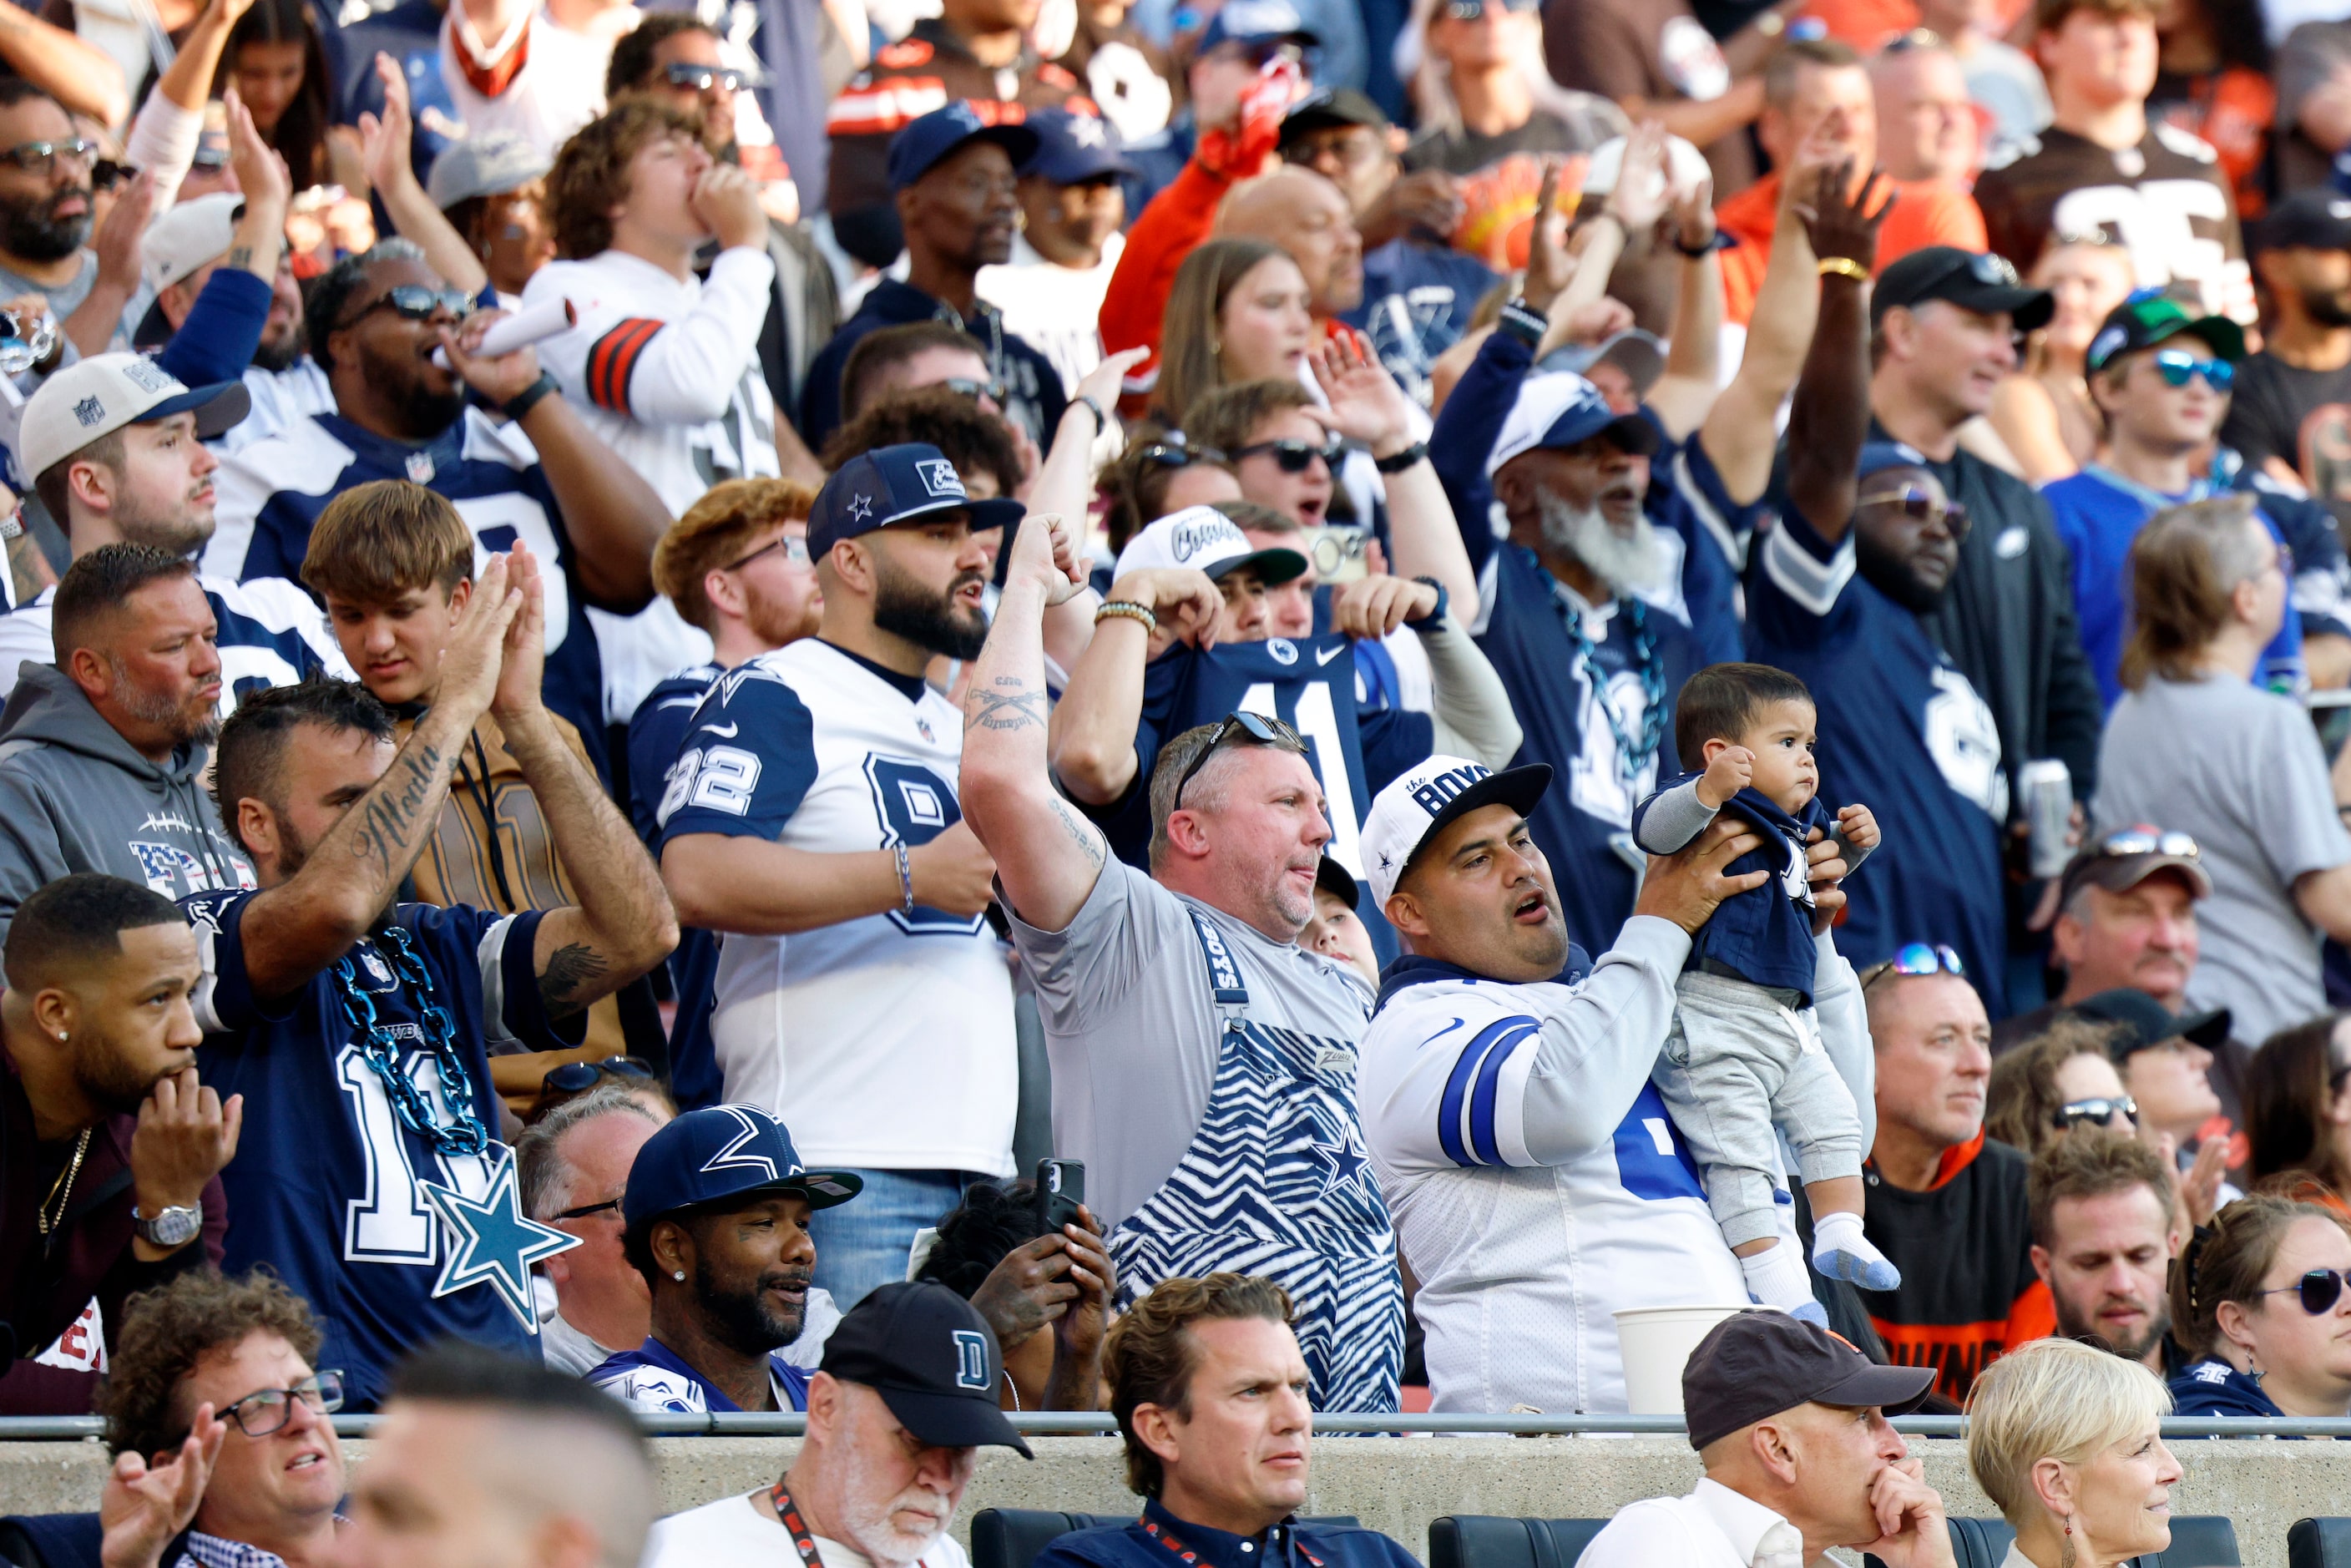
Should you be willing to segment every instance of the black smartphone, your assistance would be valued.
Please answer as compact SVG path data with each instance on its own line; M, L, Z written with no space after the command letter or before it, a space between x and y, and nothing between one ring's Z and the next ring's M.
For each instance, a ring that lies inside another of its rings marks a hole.
M1078 1223L1079 1208L1084 1198L1084 1166L1082 1162L1049 1157L1039 1160L1035 1176L1037 1219L1040 1234L1059 1235L1065 1224Z

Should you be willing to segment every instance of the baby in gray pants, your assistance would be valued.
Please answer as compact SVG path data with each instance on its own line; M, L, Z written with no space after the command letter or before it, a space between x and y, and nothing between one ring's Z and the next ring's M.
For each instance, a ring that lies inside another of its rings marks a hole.
M1703 1170L1709 1207L1758 1301L1824 1323L1802 1263L1779 1243L1775 1123L1793 1147L1813 1218L1813 1264L1824 1274L1878 1291L1897 1287L1900 1273L1864 1236L1859 1116L1852 1094L1823 1051L1811 1001L1817 961L1807 846L1816 831L1835 841L1850 873L1880 841L1874 816L1859 804L1832 813L1817 800L1816 709L1802 681L1776 668L1743 664L1713 665L1690 678L1677 699L1677 741L1686 773L1663 784L1635 809L1633 837L1648 852L1669 855L1687 846L1726 809L1764 843L1725 867L1726 874L1768 871L1767 882L1725 899L1697 936L1678 987L1675 1021L1653 1078Z

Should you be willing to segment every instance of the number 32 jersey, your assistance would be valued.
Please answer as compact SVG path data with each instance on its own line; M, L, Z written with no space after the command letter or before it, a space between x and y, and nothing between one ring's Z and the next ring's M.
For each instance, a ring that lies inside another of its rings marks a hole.
M984 918L919 906L880 913L789 936L724 933L711 993L681 998L677 1052L713 1051L723 1077L725 1099L765 1107L791 1127L796 1145L813 1166L1009 1173L1017 1082L1012 991L1006 961ZM956 790L963 731L961 713L916 677L903 676L809 637L723 674L692 719L657 810L661 848L693 834L755 838L817 854L864 853L924 844L962 821Z

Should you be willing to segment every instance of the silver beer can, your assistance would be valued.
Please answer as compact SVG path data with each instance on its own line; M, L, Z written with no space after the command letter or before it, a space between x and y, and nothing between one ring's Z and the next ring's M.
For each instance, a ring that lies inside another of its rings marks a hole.
M2074 799L2069 768L2062 759L2040 758L2024 761L2018 775L2028 833L2029 873L2036 879L2052 879L2063 873L2072 852L2067 841L2071 831Z

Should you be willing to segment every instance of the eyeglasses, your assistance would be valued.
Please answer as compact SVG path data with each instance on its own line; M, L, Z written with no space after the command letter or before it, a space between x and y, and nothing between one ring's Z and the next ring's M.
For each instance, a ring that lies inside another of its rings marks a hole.
M1184 790L1207 763L1236 734L1250 744L1290 747L1303 750L1303 744L1295 731L1283 722L1244 711L1236 711L1221 720L1178 781L1169 812L1181 810Z
M651 1082L656 1076L650 1065L632 1056L617 1055L596 1061L579 1061L563 1064L548 1071L542 1078L542 1092L579 1093L591 1088L606 1075Z
M710 67L680 62L669 65L665 70L666 80L672 85L699 92L710 90L715 85L729 92L738 91L746 84L747 73L741 69Z
M1908 486L1898 491L1866 497L1858 504L1865 507L1896 508L1907 518L1922 523L1939 520L1955 545L1963 542L1970 528L1970 516L1963 503L1938 499L1928 492L1916 486Z
M572 1207L557 1213L552 1218L558 1220L574 1219L606 1211L618 1211L622 1207L623 1197L617 1196L610 1199L598 1203Z
M2103 1126L2110 1124L2117 1114L2136 1121L2137 1109L2134 1099L2126 1096L2119 1098L2097 1098L2065 1103L2053 1114L2053 1125L2059 1131L2069 1131L2085 1124Z
M1007 391L1004 382L998 380L981 382L965 378L947 378L939 384L958 394L977 401L985 398L1002 403Z
M2138 824L2110 834L2096 846L2096 854L2102 857L2122 858L2158 853L2169 857L2195 860L2201 856L2198 842L2187 832L2162 831L2145 824Z
M26 172L47 175L52 172L57 159L60 157L85 162L94 159L99 150L96 143L81 137L64 140L29 141L5 150L0 156Z
M1488 8L1486 0L1450 0L1446 8L1448 17L1459 21L1474 21L1481 18ZM1541 0L1500 0L1500 9L1514 15L1532 14L1540 9Z
M2237 368L2228 361L2218 359L2197 360L2182 350L2158 350L2153 356L2153 361L2166 382L2172 388L2184 388L2191 378L2200 376L2212 392L2224 394L2231 391Z
M337 329L348 329L376 311L389 309L406 319L423 321L444 310L461 321L475 309L475 298L460 288L435 289L421 285L397 285L346 319Z
M134 166L108 158L99 158L92 164L91 183L94 191L106 191L134 177L138 172Z
M2335 1307L2346 1283L2351 1283L2351 1270L2341 1270L2317 1269L2305 1272L2294 1285L2253 1292L2259 1296L2282 1293L2298 1293L2304 1312L2314 1316L2324 1314Z
M1344 454L1344 440L1335 437L1326 444L1319 446L1293 438L1258 443L1235 449L1230 455L1236 463L1257 455L1271 453L1281 472L1294 475L1305 473L1313 460L1320 458L1328 469L1335 471Z
M234 1423L247 1437L264 1437L281 1430L288 1422L295 1400L298 1400L317 1415L339 1411L343 1402L342 1373L336 1370L322 1370L291 1388L256 1390L223 1408L219 1418Z
M719 569L729 572L742 570L753 562L777 550L782 550L790 564L805 567L810 564L810 556L805 537L785 535Z
M1959 956L1948 945L1918 942L1904 945L1892 958L1871 966L1859 976L1860 985L1865 988L1890 974L1907 977L1923 977L1944 974L1965 978L1966 971Z

